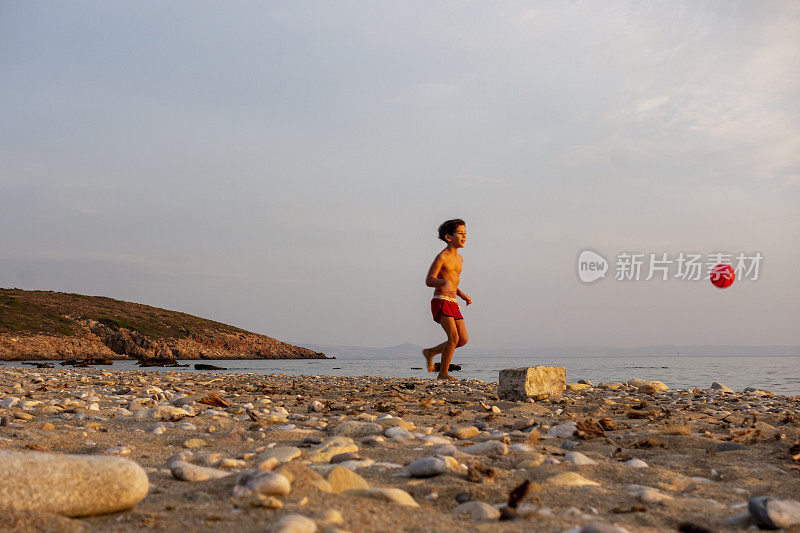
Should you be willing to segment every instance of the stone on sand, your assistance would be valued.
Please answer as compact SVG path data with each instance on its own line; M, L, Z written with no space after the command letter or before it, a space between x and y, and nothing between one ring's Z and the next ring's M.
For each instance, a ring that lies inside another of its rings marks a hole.
M565 461L575 465L594 465L598 464L596 461L579 452L576 452L568 452L565 456Z
M364 490L349 490L344 493L346 495L351 495L369 498L377 500L389 502L410 507L419 507L419 504L414 500L412 496L405 491L395 488L373 488Z
M69 516L87 516L115 512L130 508L142 500L148 494L149 484L147 475L141 467L131 460L110 456L63 455L32 452L5 451L0 451L0 499L7 508L29 511L41 511Z
M329 471L326 479L335 493L341 493L347 490L365 490L370 488L368 482L362 477L348 468L336 465Z
M287 462L299 457L302 453L300 449L292 446L280 446L275 448L269 449L259 454L258 459L263 460L274 458L280 463Z
M560 397L566 389L566 371L564 367L555 367L537 366L500 370L499 377L498 396L502 399L516 401L524 401L529 398L547 394L550 398Z
M478 501L470 501L460 505L453 510L454 513L459 514L465 514L477 519L490 520L494 520L500 517L501 513L498 509L486 503Z
M412 477L423 478L436 476L442 474L447 471L447 463L442 459L435 457L425 457L413 461L408 467L408 472Z
M196 482L225 477L231 474L230 472L191 464L185 461L177 460L169 463L168 465L174 477L179 480L185 481Z
M600 486L600 484L594 481L588 479L574 472L564 472L548 478L547 482L553 485L560 486L573 486L577 487L584 486Z
M281 474L276 472L260 470L251 470L241 473L237 481L237 485L234 488L234 496L241 496L254 495L261 496L283 496L288 495L291 491L291 484L288 478Z
M473 426L466 426L468 427L457 428L449 432L448 431L448 435L459 440L463 440L471 438L481 434L477 427Z
M466 453L473 455L481 454L484 455L506 455L508 452L508 446L502 442L492 440L478 443L461 449L460 451Z
M308 459L309 462L328 462L334 456L341 453L354 452L358 452L358 447L350 438L344 437L334 437L315 447L309 452Z
M312 520L304 516L297 514L289 514L281 518L275 525L272 530L273 533L316 533L318 530L316 523Z
M748 508L753 519L760 527L771 529L785 528L787 529L793 526L800 525L800 501L796 500L782 499L763 496L750 499L748 503Z

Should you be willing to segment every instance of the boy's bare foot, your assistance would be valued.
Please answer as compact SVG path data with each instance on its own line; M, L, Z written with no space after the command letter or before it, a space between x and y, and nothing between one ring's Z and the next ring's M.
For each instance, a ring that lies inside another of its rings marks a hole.
M455 377L450 375L438 375L436 379L441 380L454 381L458 381L458 378Z
M434 362L434 355L431 349L422 349L422 353L425 358L427 362L427 370L430 374L435 371Z

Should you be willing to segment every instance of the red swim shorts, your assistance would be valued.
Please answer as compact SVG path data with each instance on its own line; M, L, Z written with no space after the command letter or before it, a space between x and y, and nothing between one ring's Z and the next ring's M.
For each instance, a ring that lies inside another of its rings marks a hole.
M457 303L447 300L437 298L431 299L431 311L433 316L433 320L438 323L438 319L440 315L448 316L453 318L456 320L463 319L460 309Z

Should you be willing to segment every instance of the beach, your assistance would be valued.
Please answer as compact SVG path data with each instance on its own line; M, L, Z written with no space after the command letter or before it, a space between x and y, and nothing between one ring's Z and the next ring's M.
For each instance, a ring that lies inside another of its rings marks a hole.
M32 369L0 368L0 448L33 454L66 454L120 458L136 463L146 473L145 496L128 510L79 517L58 515L57 505L36 509L30 492L62 491L59 480L42 474L20 499L2 498L7 511L0 520L2 530L131 531L146 528L158 531L529 531L578 531L601 523L633 531L671 531L690 525L713 531L748 529L756 519L747 502L760 495L800 500L800 398L752 389L738 392L704 383L693 389L672 389L644 380L610 383L571 383L563 396L515 402L498 399L497 384L465 379L453 384L418 378L279 375L87 369ZM4 494L14 493L13 479L5 479ZM127 489L122 479L113 488L122 495Z

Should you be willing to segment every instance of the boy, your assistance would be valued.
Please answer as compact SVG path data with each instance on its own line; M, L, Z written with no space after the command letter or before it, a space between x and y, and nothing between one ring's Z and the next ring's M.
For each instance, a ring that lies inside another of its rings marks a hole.
M440 371L436 379L451 380L458 380L448 374L449 367L455 348L465 345L468 340L466 328L455 296L461 297L468 306L472 303L471 298L458 288L463 259L458 253L458 249L464 247L466 239L465 222L461 219L452 219L444 222L438 229L439 238L447 243L447 247L437 255L427 274L426 285L435 289L431 305L433 320L441 325L447 336L446 341L432 348L423 349L422 353L427 362L428 372L435 372L433 359L435 355L441 353Z

